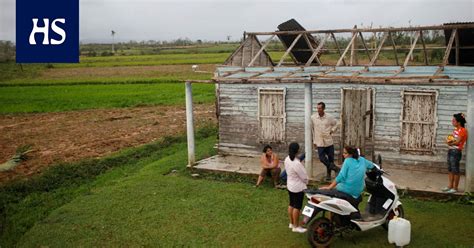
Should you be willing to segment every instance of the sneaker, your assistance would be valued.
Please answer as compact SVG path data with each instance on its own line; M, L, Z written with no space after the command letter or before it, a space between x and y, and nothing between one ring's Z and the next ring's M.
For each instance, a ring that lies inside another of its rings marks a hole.
M295 228L295 227L291 222L288 227L291 229Z
M446 193L452 194L457 193L457 190L453 189L448 189L450 190L446 191Z
M286 189L286 185L280 185L282 184L275 186L275 188L280 189Z
M442 192L446 192L450 190L452 188L447 187L445 187L441 189Z
M296 227L292 228L293 233L294 232L300 233L304 233L308 230L305 228L299 227Z
M332 181L331 177L326 177L325 180L327 182L332 182Z

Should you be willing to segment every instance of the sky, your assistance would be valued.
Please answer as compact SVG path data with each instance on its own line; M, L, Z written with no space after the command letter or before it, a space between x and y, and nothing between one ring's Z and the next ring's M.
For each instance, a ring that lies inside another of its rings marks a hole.
M272 1L264 0L142 0L80 0L80 41L84 43L111 43L111 30L116 31L115 41L171 40L188 38L192 40L199 39L209 41L226 40L229 35L231 40L239 40L242 36L244 31L252 32L259 31L274 31L279 24L294 17L306 30L350 28L356 25L368 28L371 24L375 27L402 27L412 25L439 25L446 22L461 22L474 21L474 0L351 0L315 0L311 1L293 0L278 0ZM15 0L0 0L0 40L15 41Z

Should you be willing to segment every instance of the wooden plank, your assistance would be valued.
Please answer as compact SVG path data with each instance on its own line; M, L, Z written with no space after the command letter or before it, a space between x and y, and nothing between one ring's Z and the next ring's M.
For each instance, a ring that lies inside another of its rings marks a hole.
M356 37L353 43L352 41L351 47L350 58L349 62L349 66L353 66L354 52L356 40L357 39ZM357 34L358 33L353 32L352 34L353 36ZM354 29L357 29L357 26L354 26Z
M425 43L423 36L423 32L422 30L418 31L420 32L420 39L422 43L424 55L425 65L429 65L428 57Z
M433 125L433 121L428 121L430 122L424 121L414 121L406 120L402 120L403 123L414 124L429 125Z
M336 66L340 66L340 65L349 49L352 45L356 37L355 33L354 35L353 33L351 41L349 43L344 51L336 64Z
M377 60L381 50L384 44L384 43L388 36L388 33L385 33L378 47L377 48L377 49L374 56L370 61L368 65L368 66L372 66L375 65L376 60Z
M374 85L406 85L408 84L412 86L467 86L474 85L474 82L467 80L460 80L448 79L441 77L437 78L415 77L407 77L399 78L395 77L383 78L385 77L377 78L358 78L331 77L324 75L322 76L312 76L311 80L299 78L291 78L283 80L279 79L254 79L250 80L240 79L216 78L219 84L234 84L239 85L258 84L271 85L284 83L288 85L293 84L300 85L305 82L311 82L317 84L323 83L328 84L342 84L365 85L369 84ZM332 68L325 72L335 71L335 68Z
M365 42L364 38L361 31L360 33L359 31L359 34L361 38L361 40L366 52L369 59L370 62L372 59L369 51Z
M393 48L394 53L396 61L396 64L399 65L399 62L397 53L397 49L392 35L391 36L391 32L388 32L389 36L390 37Z
M444 69L444 68L447 64L452 47L454 39L455 39L457 33L457 29L453 29L446 49L445 52L442 63L434 74L433 76L436 76L440 74Z
M262 35L270 35L274 34L281 35L296 35L304 33L308 33L312 34L317 33L342 33L365 32L407 32L409 31L414 32L422 30L441 30L464 29L470 29L474 28L474 24L455 24L451 25L445 25L423 26L410 27L388 28L369 28L347 29L341 29L319 30L292 31L286 31L264 32L247 32L247 34Z
M302 33L300 34L298 34L298 35L287 50L286 50L284 54L281 58L278 64L277 63L277 67L280 67L286 57L290 52L296 44L298 40L302 37Z
M308 35L312 35L310 34L304 34L303 36L308 46L309 48L310 46L310 52L311 50L314 55L315 49L312 45L308 37ZM309 60L308 59L310 65L312 62L312 60L316 59L318 63L318 65L322 65L322 64L319 58L316 52L316 54L315 58ZM307 49L293 49L293 51L305 50ZM307 64L308 64L308 62L306 63ZM305 66L310 66L308 65ZM319 45L318 46L319 48Z
M411 46L410 50L405 59L405 61L403 65L402 66L403 71L405 69L408 64L410 58L413 53L414 47L415 47L417 42L420 35L420 33L418 32L416 32L415 35L413 42L411 45Z
M328 39L330 35L331 34L327 34L323 40L319 43L317 48L313 51L313 53L309 59L306 63L305 66L310 66L312 62L316 57L317 59L319 64L322 65L322 64L317 55L318 55L319 51L321 50L325 43Z
M257 53L252 59L250 63L248 65L248 67L254 66L253 65L257 59L265 49L270 43L271 41L275 36L276 35L272 35L264 44Z
M335 36L334 33L331 33L332 38L335 44L341 58L342 56L343 60L342 60L345 67L346 63L344 57L343 58L342 53L337 41Z
M459 66L460 62L460 49L459 38L459 34L460 33L456 32L455 41L456 43L455 44L456 48L455 61L456 66Z

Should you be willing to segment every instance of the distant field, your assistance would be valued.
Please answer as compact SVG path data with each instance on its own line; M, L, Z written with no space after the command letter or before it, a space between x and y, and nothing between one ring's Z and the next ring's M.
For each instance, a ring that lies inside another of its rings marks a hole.
M184 104L185 98L184 83L158 83L156 84L123 84L101 85L81 85L59 86L30 86L4 87L0 88L0 114L43 112L52 112L104 108L117 108L152 105L171 105ZM193 89L194 101L198 103L211 103L215 101L214 85L194 84Z
M106 67L59 68L43 69L36 71L33 76L21 77L0 82L0 86L38 85L65 85L92 84L127 83L160 83L183 81L188 79L201 80L206 80L211 79L215 68L215 64L201 64L198 68L200 72L193 72L190 65L170 65L148 66L128 66Z
M53 71L65 68L79 68L102 67L144 66L171 65L189 65L181 72L189 73L191 65L196 64L222 64L229 55L225 53L209 53L205 54L180 54L125 56L93 57L81 57L80 63L76 64L26 64L21 66L14 63L0 63L0 82L20 82L37 81L38 77L42 81L40 77L42 72ZM69 79L64 80L77 80L76 76ZM126 74L121 77L127 78Z

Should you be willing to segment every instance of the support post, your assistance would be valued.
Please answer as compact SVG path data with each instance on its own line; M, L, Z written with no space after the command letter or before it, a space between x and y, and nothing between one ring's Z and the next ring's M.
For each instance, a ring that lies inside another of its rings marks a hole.
M192 92L192 86L191 82L187 81L186 80L185 86L186 108L186 114L187 136L188 158L188 166L191 167L194 165L195 161L195 143L194 134L193 113Z
M305 154L305 165L307 173L309 177L312 177L312 167L313 169L312 162L312 150L313 148L311 124L312 106L312 83L308 82L309 83L305 83Z
M467 105L468 107L466 116L468 135L467 145L465 149L466 157L466 171L465 176L466 174L465 187L465 192L474 192L474 85L470 85L468 88L468 101Z

